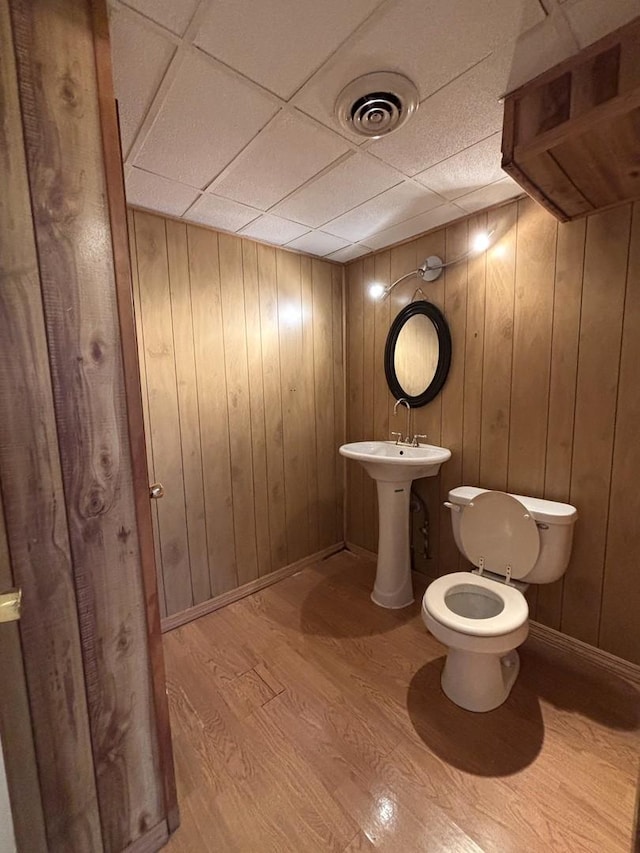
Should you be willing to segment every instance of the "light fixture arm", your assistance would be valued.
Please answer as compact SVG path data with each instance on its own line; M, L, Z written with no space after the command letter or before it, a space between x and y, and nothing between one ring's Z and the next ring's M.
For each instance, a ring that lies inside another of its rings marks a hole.
M383 290L381 297L382 299L386 298L397 285L406 280L415 276L425 281L434 281L438 279L444 269L459 263L474 255L480 254L488 248L488 241L494 232L492 231L485 235L486 239L486 243L481 247L469 249L467 252L452 260L446 263L438 256L434 255L427 257L424 261L418 268L401 276Z

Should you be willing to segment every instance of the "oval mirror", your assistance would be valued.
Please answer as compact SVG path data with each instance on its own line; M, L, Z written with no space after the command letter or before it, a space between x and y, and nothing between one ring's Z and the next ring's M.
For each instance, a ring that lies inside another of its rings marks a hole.
M388 334L385 351L385 372L389 388L396 399L405 398L412 407L420 407L433 400L442 388L447 377L451 359L451 337L445 318L437 307L427 301L417 301L409 304L397 315Z

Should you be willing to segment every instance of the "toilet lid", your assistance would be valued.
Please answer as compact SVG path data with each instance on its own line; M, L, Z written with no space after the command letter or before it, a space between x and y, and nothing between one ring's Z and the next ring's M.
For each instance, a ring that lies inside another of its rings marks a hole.
M540 539L536 523L524 505L511 495L496 491L487 491L477 496L463 509L460 524L460 534L464 552L474 565L479 566L482 557L487 571L506 576L509 565L512 578L521 579L527 576L537 561L540 548Z

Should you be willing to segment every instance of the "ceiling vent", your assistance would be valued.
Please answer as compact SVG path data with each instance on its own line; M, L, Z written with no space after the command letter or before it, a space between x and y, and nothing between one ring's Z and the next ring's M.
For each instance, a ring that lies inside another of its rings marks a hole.
M344 88L338 97L335 108L336 114L342 127L355 134L369 138L379 138L396 130L405 124L418 108L419 104L418 92L415 86L408 78L394 72L376 72L359 77Z

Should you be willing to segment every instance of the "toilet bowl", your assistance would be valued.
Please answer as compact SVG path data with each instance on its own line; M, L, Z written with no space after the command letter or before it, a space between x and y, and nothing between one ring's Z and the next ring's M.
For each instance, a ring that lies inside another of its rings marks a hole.
M470 572L457 572L440 577L429 585L423 598L422 615L425 625L435 638L449 648L440 683L445 695L460 707L477 712L492 711L506 700L518 676L520 663L516 649L527 638L529 610L524 594L530 582L541 583L554 581L566 571L577 513L574 507L565 504L469 487L461 487L450 491L447 505L451 510L454 536L457 546L476 568Z

